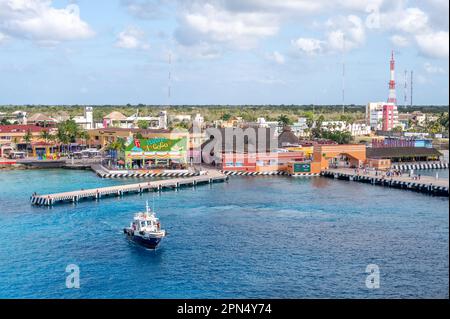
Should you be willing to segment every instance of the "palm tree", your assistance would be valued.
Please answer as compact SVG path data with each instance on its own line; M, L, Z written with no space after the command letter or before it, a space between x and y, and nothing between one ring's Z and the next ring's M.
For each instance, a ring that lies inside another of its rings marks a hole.
M278 126L282 128L283 128L291 124L291 122L288 116L283 114L278 117Z
M84 141L85 145L87 145L90 138L90 136L88 132L84 130L78 133L78 137Z
M117 158L119 154L125 151L125 141L123 138L119 138L111 142L107 147L107 149L113 151L114 156L113 157Z
M42 130L40 134L40 138L44 140L47 144L51 138L51 134L47 131L49 130Z
M439 116L438 121L442 127L442 128L444 132L448 132L449 128L449 113L446 113L444 112Z
M32 134L30 129L28 129L28 130L25 134L23 138L24 142L25 140L26 146L26 151L28 157L29 145L31 143L32 139Z
M74 120L70 119L65 121L58 124L57 129L58 127L58 133L57 131L56 138L61 142L62 146L66 145L66 146L70 143L75 142L76 138L80 135L80 130L78 126Z

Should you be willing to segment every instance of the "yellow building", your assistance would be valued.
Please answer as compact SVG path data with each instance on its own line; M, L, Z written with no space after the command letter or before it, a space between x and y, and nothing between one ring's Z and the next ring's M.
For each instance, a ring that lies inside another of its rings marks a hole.
M287 150L293 152L303 152L305 156L305 158L312 158L314 150L314 147L312 146L294 146L292 147L286 147Z

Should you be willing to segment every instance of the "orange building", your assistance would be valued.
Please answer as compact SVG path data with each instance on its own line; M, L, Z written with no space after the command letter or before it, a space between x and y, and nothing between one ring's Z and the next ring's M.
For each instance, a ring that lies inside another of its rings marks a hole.
M267 153L225 153L222 157L222 170L227 171L259 172L265 172L288 171L288 163L295 161L295 162L304 160L304 156L303 152L271 152Z
M366 146L362 144L346 144L344 145L315 145L313 155L313 162L320 163L320 169L322 170L327 169L331 167L359 167L366 163Z

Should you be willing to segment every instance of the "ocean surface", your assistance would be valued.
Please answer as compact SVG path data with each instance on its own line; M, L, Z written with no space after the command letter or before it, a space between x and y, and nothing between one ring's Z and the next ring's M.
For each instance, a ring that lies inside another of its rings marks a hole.
M53 208L32 207L28 200L32 193L58 192L137 181L100 179L90 171L50 170L28 170L24 171L0 171L0 298L339 298L449 298L449 198L433 197L418 193L325 178L251 177L231 177L229 182L161 192L160 196L150 193L54 206ZM127 241L122 232L123 227L129 225L134 212L144 210L145 202L154 200L156 212L168 234L156 251L147 250ZM80 289L66 289L66 266L76 264L80 271ZM374 263L379 267L380 285L378 289L366 288L366 266ZM448 175L448 171L439 170L440 176Z

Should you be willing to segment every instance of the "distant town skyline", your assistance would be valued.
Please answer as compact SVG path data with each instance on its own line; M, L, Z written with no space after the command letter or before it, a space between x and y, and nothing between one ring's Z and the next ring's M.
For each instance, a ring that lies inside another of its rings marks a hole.
M282 1L260 0L77 0L0 0L0 104L147 104L151 105L238 104L275 105L342 104L342 68L345 61L345 104L363 105L369 102L384 101L388 99L389 65L391 50L395 51L396 61L397 100L400 107L404 102L404 72L414 70L414 105L449 105L449 4L447 0L408 1L404 0L336 0L286 0ZM408 77L407 89L409 105L410 83Z

